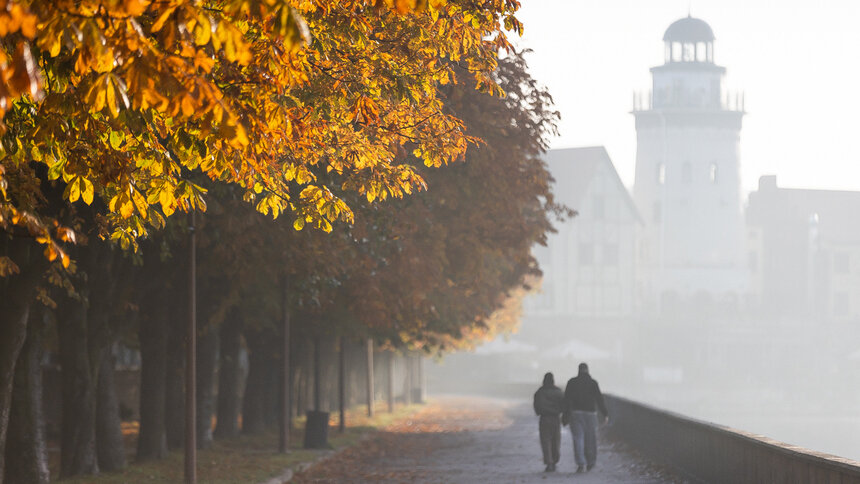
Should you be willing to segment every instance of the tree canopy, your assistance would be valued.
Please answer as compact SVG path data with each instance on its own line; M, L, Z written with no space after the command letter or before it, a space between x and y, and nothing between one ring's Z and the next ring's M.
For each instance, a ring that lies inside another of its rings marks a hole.
M100 234L128 247L177 210L205 209L205 189L188 177L193 171L241 187L244 199L272 217L290 211L296 230L308 224L329 231L336 220L353 221L353 210L337 192L354 192L370 200L403 196L426 185L413 166L403 162L412 154L428 166L439 166L462 157L470 140L461 121L445 109L437 87L455 81L455 64L482 90L500 92L491 76L500 49L510 48L504 29L519 31L518 1L422 0L83 0L0 1L0 113L4 122L0 163L0 227L38 238L49 258L69 262L59 242L75 240L73 229L48 210L39 188L38 165L46 166L48 180L61 180L67 202L101 203ZM7 273L17 270L12 260L3 259L0 270Z

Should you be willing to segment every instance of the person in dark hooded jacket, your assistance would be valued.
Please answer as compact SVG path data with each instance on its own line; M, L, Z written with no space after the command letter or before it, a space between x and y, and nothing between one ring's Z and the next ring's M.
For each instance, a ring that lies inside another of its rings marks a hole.
M580 363L578 370L578 376L570 379L567 384L564 394L564 404L565 420L569 422L571 433L573 439L574 455L577 466L577 472L582 472L585 465L585 470L591 470L596 463L597 451L596 435L597 425L597 412L599 411L603 418L604 423L608 421L609 416L602 393L596 380L590 377L587 363Z
M564 395L561 389L554 384L554 376L549 372L544 375L543 384L534 395L534 409L536 414L540 416L539 423L539 434L544 463L546 464L546 472L554 472L560 457L560 444L561 428L560 415L564 410L563 404Z

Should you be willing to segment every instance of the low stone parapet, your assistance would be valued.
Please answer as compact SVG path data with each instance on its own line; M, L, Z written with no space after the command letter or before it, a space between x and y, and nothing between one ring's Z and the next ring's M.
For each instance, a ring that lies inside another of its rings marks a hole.
M834 456L783 443L754 434L694 419L607 394L607 405L612 416L611 431L650 457L673 467L692 479L717 483L839 483L860 483L860 462Z

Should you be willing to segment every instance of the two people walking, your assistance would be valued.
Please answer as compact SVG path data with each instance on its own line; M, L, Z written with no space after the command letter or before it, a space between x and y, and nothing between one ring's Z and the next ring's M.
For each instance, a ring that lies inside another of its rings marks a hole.
M592 469L596 463L597 453L597 442L596 437L599 411L605 424L608 420L608 411L597 381L590 377L587 363L580 363L578 370L578 375L568 381L564 392L554 384L553 373L546 373L542 385L534 395L534 407L536 414L540 416L539 425L540 441L547 472L554 472L560 457L560 444L561 424L569 425L573 442L574 456L578 472Z

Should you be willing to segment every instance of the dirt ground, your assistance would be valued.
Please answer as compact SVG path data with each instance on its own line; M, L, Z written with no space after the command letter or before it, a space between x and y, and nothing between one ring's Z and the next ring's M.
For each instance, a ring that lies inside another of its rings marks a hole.
M537 483L561 482L598 483L680 483L688 482L663 467L648 461L623 443L613 440L605 427L600 430L597 466L589 472L576 475L570 434L566 427L562 429L562 455L557 472L545 474L539 445L537 422L528 402L464 397L446 397L436 399L412 418L374 435L359 445L344 451L295 476L292 482L304 484L317 483Z

